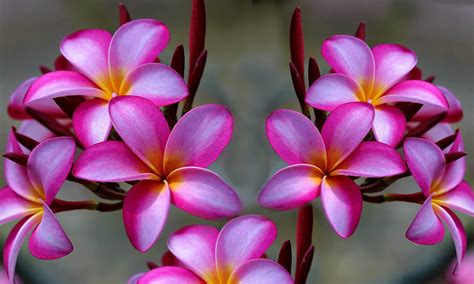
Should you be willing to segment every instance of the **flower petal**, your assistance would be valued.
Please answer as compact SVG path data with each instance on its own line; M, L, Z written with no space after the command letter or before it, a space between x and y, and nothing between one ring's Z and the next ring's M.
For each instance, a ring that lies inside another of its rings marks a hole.
M29 232L40 222L41 218L41 214L37 214L30 217L23 218L20 222L15 225L9 234L5 242L3 253L3 264L6 269L7 275L11 280L14 279L16 262L22 245Z
M386 177L400 174L406 171L406 167L404 161L395 149L388 145L379 142L369 141L367 142L363 142L353 151L351 155L344 160L338 167L336 171L332 172L333 175L362 176L360 177Z
M130 71L141 64L153 62L161 51L165 48L169 40L170 36L169 32L166 26L157 20L149 19L141 19L128 22L120 27L115 33L110 43L109 56L109 67L113 85L116 90L118 90L123 79Z
M232 271L238 266L248 260L261 257L268 247L272 244L276 237L277 233L277 229L274 223L269 219L263 216L255 215L246 215L231 220L223 227L218 237L216 247L216 262L218 271L219 279L225 283L225 279L228 279Z
M155 177L150 168L141 161L123 142L113 141L108 141L96 144L88 148L80 155L73 168L72 172L74 176L83 179L102 182L118 182L138 180L151 179Z
M325 40L322 46L322 55L331 67L338 73L342 73L357 81L362 88L368 94L370 94L373 85L375 70L374 59L371 50L365 42L353 36L341 35L336 35Z
M319 168L308 164L295 164L282 169L273 175L270 179L264 186L259 195L258 201L261 206L278 210L287 210L299 207L319 196L321 180L322 180L323 174Z
M350 77L343 74L334 73L325 75L320 78L311 85L307 92L305 101L310 105L316 108L328 111L332 111L338 106L345 103L354 102L364 100L364 93L359 84Z
M51 260L61 258L72 252L73 246L54 214L48 206L44 203L43 208L42 220L33 232L29 240L29 249L32 255L40 259Z
M120 94L130 95L143 97L148 99L158 106L163 106L178 102L188 96L188 87L180 75L171 68L166 65L157 63L148 63L140 66L134 69L126 76L121 86Z
M123 209L123 215L126 232L131 243L138 251L144 252L150 249L159 236L166 222L168 214L170 202L170 194L167 182L147 181L141 181L134 185L128 193L125 199Z
M172 130L166 146L164 158L164 164L165 172L169 173L175 169L186 166L195 166L205 168L215 161L229 142L231 138L233 129L233 120L232 115L228 109L223 106L217 105L205 105L193 109L184 115L177 123Z
M386 92L384 95L377 99L377 104L383 104L399 102L411 102L423 104L429 104L437 106L442 108L448 111L448 105L447 101L441 91L437 87L430 83L424 81L418 80L408 80L397 84Z
M93 81L104 90L108 92L112 92L112 86L110 81L108 63L108 53L109 47L112 37L109 31L97 29L90 29L76 32L64 38L60 45L61 52L66 59L75 66L74 67Z
M289 110L276 110L267 118L266 125L266 133L269 141L273 148L283 160L290 164L306 163L315 165L324 169L326 166L326 152L323 140L315 125L305 116L297 112Z
M451 234L455 246L457 258L458 266L464 257L467 245L467 239L465 230L460 220L452 211L448 209L434 204L433 207L436 213L446 224Z
M447 164L443 176L439 182L434 190L438 193L446 192L455 187L463 180L466 169L466 159L467 158L463 157ZM464 152L464 145L462 137L460 132L458 132L455 140L452 144L449 150L450 153L457 152Z
M474 193L472 189L466 181L462 181L459 185L452 189L447 192L440 195L436 195L434 198L436 203L449 208L454 209L474 217Z
M419 138L410 138L406 139L403 146L406 160L411 173L419 186L425 195L425 196L429 196L433 185L437 184L443 175L445 168L445 158L443 152L431 141Z
M372 130L377 141L396 147L403 137L406 127L406 119L403 113L397 108L393 106L385 105L380 105L375 107L375 113Z
M276 283L283 284L290 284L294 283L294 282L291 276L281 265L274 261L267 259L254 259L244 263L237 268L232 274L228 282L228 283L251 284L259 283L260 284L272 284Z
M27 169L31 182L38 188L43 190L46 204L50 204L53 200L68 176L75 156L75 147L76 147L74 139L69 137L58 137L49 139L42 142L36 147L32 151L28 159ZM48 166L44 166L46 162Z
M27 136L39 142L41 142L47 139L55 137L55 134L53 133L39 122L33 119L23 120L17 131L19 133Z
M374 110L371 104L365 103L347 103L340 106L331 112L322 129L322 136L325 143L328 161L328 169L331 169L335 167L354 151L356 147L360 144L369 131L372 125L374 116Z
M396 83L400 81L416 66L417 60L416 55L412 50L397 44L380 44L372 48L372 52L374 57L375 67L375 78L373 94L382 94Z
M184 268L178 267L168 266L164 266L152 270L143 275L138 282L138 284L205 284L205 282L188 270Z
M92 99L81 104L75 111L73 115L73 128L78 138L85 147L88 147L97 143L105 141L109 135L112 127L112 125L108 110L108 102L100 99Z
M425 133L423 134L422 138L423 138L436 142L455 133L453 129L449 123L438 123L433 127ZM446 149L450 149L449 145Z
M132 96L121 96L113 99L110 103L109 110L113 125L115 129L126 144L140 159L159 174L163 173L163 158L165 147L169 134L169 127L163 114L159 108L150 101L144 98Z
M167 244L171 252L187 267L208 283L218 283L217 275L215 271L216 269L215 255L216 243L219 232L217 229L211 226L197 225L193 225L182 228L171 235Z
M36 80L32 85L25 96L24 103L28 106L33 106L34 108L36 102L41 103L41 100L52 99L52 98L68 96L88 96L100 98L108 98L107 94L101 90L92 82L87 78L80 74L72 71L54 71L43 75Z
M0 224L4 224L9 222L26 216L31 215L38 211L39 208L41 208L39 204L30 201L23 198L17 195L10 187L6 186L0 190Z
M26 167L18 164L8 159L4 159L4 168L5 178L9 186L15 193L24 198L31 201L36 202L40 194L39 190L34 187L30 180ZM8 153L24 154L14 134L14 130L10 130L8 137L6 151Z
M432 203L432 196L428 197L410 225L406 233L406 237L413 242L424 245L433 245L438 243L442 241L444 236L444 229L443 225L439 219L436 215Z
M461 102L457 98L451 91L444 87L437 85L438 89L441 90L447 101L449 106L448 113L446 117L443 121L452 123L459 122L463 116L463 112ZM441 113L442 112L447 110L435 105L426 104L420 109L411 120L418 121L424 120Z
M11 94L7 109L9 116L14 119L29 119L31 116L26 113L23 101L26 94L28 90L32 84L38 77L33 77L29 78L20 84L16 90Z
M321 187L321 198L324 210L331 225L338 235L342 238L347 238L353 234L359 223L362 210L362 196L358 187L352 180L344 176L332 176L324 178Z
M171 192L172 203L179 208L191 214L207 219L218 219L237 215L240 211L242 206L239 198L236 192L228 185L216 174L206 169L197 167L183 167L172 172L167 178Z

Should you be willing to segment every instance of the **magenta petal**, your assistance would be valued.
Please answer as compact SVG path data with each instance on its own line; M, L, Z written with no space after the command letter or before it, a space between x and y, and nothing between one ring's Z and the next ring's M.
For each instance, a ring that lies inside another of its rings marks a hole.
M261 206L278 210L287 210L299 207L319 196L321 181L323 174L319 168L308 164L297 164L284 168L273 175L270 179L264 186L259 195L258 201Z
M216 243L218 237L219 231L215 228L211 226L197 225L193 225L181 229L172 234L168 241L168 247L173 254L175 256L188 268L198 275L208 283L218 283L217 275L215 271L216 267L215 255Z
M441 91L445 97L447 101L449 106L447 117L442 121L451 123L458 122L463 118L463 112L461 103L451 91L446 88L442 86L437 86ZM412 120L418 121L420 120L424 120L431 117L436 115L447 110L438 106L436 106L427 104L422 107L415 115Z
M100 99L92 99L81 104L75 111L73 115L73 128L78 138L85 147L88 147L94 144L105 141L109 135L112 127L111 121L108 110L108 102Z
M23 121L20 126L17 130L18 133L25 135L39 142L41 142L47 139L55 137L55 135L48 129L40 123L37 121L32 119L28 119Z
M457 216L450 210L441 206L433 205L434 209L436 213L446 224L450 232L455 245L456 252L458 265L459 265L464 257L467 246L467 239L465 230L461 222Z
M64 38L60 45L61 52L68 61L73 64L75 68L92 80L103 89L109 92L112 91L112 88L109 76L108 59L108 51L112 36L107 30L91 29L76 32Z
M155 104L159 106L168 105L182 100L188 96L188 88L185 82L179 74L167 65L155 63L148 63L140 66L134 69L126 76L121 86L120 94L138 96L146 98L150 100Z
M342 73L350 77L359 83L362 88L368 93L371 91L374 79L375 70L374 59L371 50L365 42L353 36L341 35L336 35L325 40L322 46L322 55L331 67L338 73Z
M290 164L295 164L302 163L313 164L322 168L326 168L326 152L324 143L320 134L313 122L303 115L297 112L289 110L276 110L267 118L266 125L266 133L269 141L273 148L283 160Z
M411 50L398 44L380 44L372 48L375 64L375 88L374 92L381 94L390 88L396 83L400 81L416 66L417 61L416 54Z
M42 220L33 232L29 241L29 249L33 256L42 259L48 260L61 258L72 252L73 246L54 214L48 206L44 203L43 209Z
M38 77L34 77L28 79L21 83L15 91L11 94L7 109L9 116L14 119L27 119L31 117L26 113L23 101L26 94L28 90L32 84Z
M238 266L248 260L261 257L275 239L277 234L277 229L274 223L270 220L263 216L255 215L246 215L231 220L223 227L218 237L216 247L216 262L220 281L228 278L233 270Z
M41 208L38 203L34 203L21 197L14 192L10 187L6 186L0 190L0 224L4 224L16 219L31 215L38 211L39 208Z
M104 92L96 87L97 86L87 78L80 74L72 71L53 71L38 78L32 85L28 91L24 99L25 104L34 106L34 102L46 99L67 96L88 96L102 98L106 98L109 96Z
M444 138L453 134L454 134L454 131L452 127L449 123L439 123L436 125L424 134L423 134L422 138L428 139L434 142L436 142ZM450 147L445 148L449 150Z
M408 80L397 84L386 92L384 95L377 99L377 103L382 104L400 102L411 102L423 104L431 104L436 106L441 107L446 110L448 109L448 104L443 94L437 87L430 83L424 81L418 80Z
M148 179L156 177L152 172L150 168L139 159L123 142L113 141L108 141L96 144L88 148L80 155L73 168L72 172L75 177L93 181L106 182L117 182Z
M436 203L448 208L457 210L464 213L474 217L474 193L472 189L466 181L462 181L459 185L445 193L441 195L436 195L434 198Z
M177 123L172 130L166 146L164 161L165 172L169 173L175 169L185 166L195 166L204 168L208 166L217 159L231 139L233 128L233 120L232 115L228 109L223 106L217 105L205 105L193 109L184 115Z
M429 140L418 138L410 138L406 139L403 146L406 160L411 173L419 186L425 195L425 196L429 196L431 191L432 186L437 184L443 175L445 170L445 158L443 153L436 144Z
M394 147L401 141L405 132L406 126L406 119L403 113L397 108L393 106L385 105L380 105L375 108L375 113L372 130L377 141L387 144Z
M138 284L204 284L206 283L190 271L184 268L171 266L164 266L152 270L146 273L142 276L138 282Z
M444 228L441 222L435 213L432 203L432 198L428 197L410 225L406 233L406 237L410 240L416 243L424 245L432 245L441 242L444 236Z
M374 111L373 106L367 103L360 103L348 103L340 106L333 111L329 116L322 129L322 136L325 143L328 161L328 169L331 169L335 167L355 150L356 147L360 144L371 128L374 116Z
M350 178L343 176L333 176L329 177L324 177L321 188L321 198L324 210L331 225L338 235L342 238L347 238L353 234L359 223L362 210L362 196L358 187Z
M276 283L283 284L293 284L294 282L290 274L281 265L274 261L267 259L254 259L246 262L241 265L232 273L228 283L251 284L259 283L260 284L272 284Z
M169 174L167 178L171 192L171 198L174 205L183 210L196 216L207 219L218 219L237 215L240 211L242 206L237 193L216 174L206 169L197 167L184 167L176 170Z
M331 174L336 175L360 176L363 177L385 177L400 174L406 171L406 167L404 162L396 150L390 146L379 142L369 141L367 142L363 142L353 151L351 155L344 160L338 167L336 171Z
M150 249L159 236L166 222L168 214L170 202L170 194L168 186L166 182L148 181L141 181L134 185L128 193L125 199L123 209L123 215L126 232L131 243L139 252L144 252Z
M16 263L20 249L25 239L30 231L39 223L41 218L41 214L37 214L30 217L24 217L20 222L15 225L9 234L5 242L3 253L3 264L6 268L7 276L11 279L13 279L15 275L15 269Z
M46 204L50 204L53 200L68 176L75 156L75 147L76 147L74 139L69 137L60 137L56 138L52 138L44 141L34 148L29 157L27 166L28 174L32 183L38 188L41 188L44 193ZM48 166L44 166L46 162Z
M130 71L141 64L153 62L161 51L166 47L170 37L167 27L157 20L149 19L141 19L128 22L120 27L115 33L111 41L109 51L109 62L110 74L112 78L112 82L115 89L118 90L123 79Z
M310 105L316 108L328 111L333 111L336 107L345 103L354 102L364 100L364 93L359 84L350 77L343 74L334 73L325 75L320 78L311 85L307 92L305 101Z
M109 109L113 125L115 129L127 145L141 160L158 173L163 173L163 158L165 147L169 134L169 127L160 109L150 101L144 98L133 96L121 96L113 99L110 103Z
M466 157L461 158L447 164L445 169L444 174L440 182L436 186L435 192L440 193L445 192L455 187L463 180L466 169ZM464 145L462 137L460 132L458 132L455 140L450 147L449 152L464 152Z

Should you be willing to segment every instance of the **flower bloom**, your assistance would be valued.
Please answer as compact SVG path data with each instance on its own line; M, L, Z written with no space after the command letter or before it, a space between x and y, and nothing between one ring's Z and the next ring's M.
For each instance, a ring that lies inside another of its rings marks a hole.
M171 235L168 241L168 248L178 261L179 266L162 266L144 274L139 280L138 284L155 283L183 284L194 283L259 283L263 284L268 283L293 283L291 276L281 265L274 261L261 258L264 253L276 238L277 232L275 224L270 220L262 216L254 215L248 215L236 218L228 222L220 231L213 226L197 225L184 227Z
M7 238L4 249L3 258L6 271L10 278L14 277L15 264L21 245L30 231L34 230L29 240L29 249L33 256L43 259L55 259L63 257L73 251L73 246L57 220L53 212L49 207L66 179L72 166L75 150L75 141L71 138L62 137L49 139L41 143L33 150L29 156L26 167L17 164L9 160L5 160L5 174L8 185L0 191L0 225L17 219L22 218L14 227ZM10 132L7 148L7 152L21 154L23 153L12 132Z
M262 206L280 210L289 210L300 206L318 197L320 193L326 215L337 234L343 238L349 237L355 230L359 222L362 206L362 198L359 188L349 176L376 177L382 177L396 175L402 173L406 170L404 163L399 154L391 146L377 142L361 142L370 130L374 114L373 107L367 103L347 103L335 109L329 116L320 133L313 123L306 117L296 112L288 110L278 110L272 113L267 120L266 131L269 141L278 155L290 165L276 173L266 184L260 193L258 200Z
M147 98L159 106L167 105L180 101L188 95L187 87L183 79L172 69L164 64L152 63L169 42L169 31L159 20L143 19L129 22L121 26L113 36L107 31L95 29L79 31L68 36L63 40L60 46L61 53L74 68L79 71L54 71L41 76L33 83L25 97L24 101L26 105L35 104L57 97L78 95L92 97L77 108L73 116L73 127L78 138L86 147L106 140L111 130L112 125L108 110L109 101L115 96L133 95Z
M465 157L449 163L446 163L444 154L438 146L431 141L420 138L410 138L405 141L404 146L404 151L408 166L415 180L421 189L426 198L426 200L408 229L406 235L408 239L416 243L426 245L431 245L441 242L444 236L444 228L441 220L445 222L452 235L456 249L458 263L462 261L466 248L466 234L461 222L451 209L457 210L474 217L474 194L471 188L463 179L465 171ZM464 151L463 141L459 132L449 151L452 152Z
M306 96L306 102L312 106L323 110L331 111L338 106L345 103L358 101L371 103L375 109L375 113L372 128L376 140L393 146L397 145L402 138L406 127L406 119L402 112L391 104L398 102L411 102L434 105L438 108L447 109L448 103L440 90L430 83L419 80L404 80L409 73L415 66L417 61L414 52L400 45L392 44L380 44L371 49L365 42L353 36L337 35L331 37L324 42L322 48L322 55L335 72L321 77L311 85Z
M216 174L204 168L214 162L231 139L233 123L231 114L226 108L216 105L208 105L195 108L182 117L171 131L160 109L147 99L133 96L115 97L110 104L110 114L114 128L125 142L109 141L99 143L86 149L79 158L73 169L73 174L77 177L88 180L104 182L118 182L139 180L128 193L124 203L123 214L126 231L133 246L142 252L148 250L158 237L167 218L170 202L185 211L202 218L215 219L234 216L241 210L241 203L236 193Z

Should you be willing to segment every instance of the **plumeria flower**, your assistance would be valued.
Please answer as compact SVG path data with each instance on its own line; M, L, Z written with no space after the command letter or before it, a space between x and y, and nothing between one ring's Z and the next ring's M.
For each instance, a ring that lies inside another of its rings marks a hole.
M124 202L123 213L125 228L132 245L141 252L148 250L156 240L166 221L170 203L191 214L208 219L217 219L236 215L241 210L241 203L236 193L216 174L206 169L220 154L231 138L233 125L232 116L226 108L216 105L208 105L195 108L182 117L170 133L168 125L160 109L149 100L133 96L115 97L110 104L110 115L114 127L124 142L108 141L91 146L80 156L73 169L73 174L77 177L88 180L104 182L118 182L139 180L128 193Z
M375 109L375 113L372 130L377 141L394 146L398 144L404 135L406 124L406 119L402 112L392 104L398 102L412 102L424 104L430 104L444 109L448 109L448 103L440 90L430 83L419 80L403 80L415 66L417 61L414 52L400 45L392 44L380 44L371 49L365 42L353 36L337 35L331 37L324 42L322 48L322 55L335 72L321 77L311 85L306 96L306 102L312 106L322 110L331 111L339 105L349 102L367 102L373 105Z
M169 42L169 31L160 21L149 19L140 19L123 24L112 36L108 31L95 29L79 31L68 36L62 41L60 48L62 55L80 72L70 71L56 71L45 74L34 82L26 95L24 102L28 105L56 97L81 95L94 98L81 104L76 110L73 116L73 127L78 138L84 146L89 146L106 140L111 130L112 125L108 110L109 101L116 96L134 95L147 98L159 106L167 105L180 101L188 95L187 87L183 79L172 69L164 64L152 63Z
M452 235L456 249L458 263L462 261L466 248L466 234L461 222L455 214L450 210L454 209L474 217L474 194L471 188L463 179L465 171L465 159L464 157L450 163L446 163L444 154L438 146L431 141L421 138L410 138L405 141L404 146L404 151L408 166L415 180L421 189L426 199L407 231L406 236L408 239L416 243L426 245L432 245L440 242L444 236L444 228L441 220L445 222ZM451 147L450 152L464 151L463 141L459 133Z
M278 283L282 284L289 283L294 283L289 273L279 264L273 260L261 258L264 253L276 238L277 232L275 224L270 220L262 216L254 215L249 215L236 218L228 222L220 231L213 226L198 225L188 226L177 231L171 235L168 241L168 247L171 252L180 262L181 266L165 266L154 269L144 275L138 280L138 284L157 283L177 284L206 283L218 284L223 283L252 283L269 284Z
M29 249L33 256L43 259L57 259L65 256L73 250L73 246L52 211L49 207L66 179L72 166L75 150L75 141L71 138L62 137L49 139L41 143L28 155L27 168L5 159L5 174L8 185L0 191L0 224L2 224L21 218L11 231L5 243L3 259L7 274L13 279L17 257L22 244L29 232L33 231L29 240ZM22 154L22 150L13 133L10 132L7 147L7 152Z
M362 142L370 130L374 116L374 109L369 103L346 103L335 109L329 116L320 133L313 123L303 115L289 110L278 110L272 113L267 120L266 131L270 143L279 156L290 165L276 173L266 184L260 193L258 200L262 206L280 210L287 210L296 208L316 198L321 194L321 198L326 215L337 234L343 238L349 237L355 230L359 222L362 208L362 198L359 188L349 176L376 177L382 177L396 175L402 173L406 170L404 163L399 154L389 145L373 141L367 142Z

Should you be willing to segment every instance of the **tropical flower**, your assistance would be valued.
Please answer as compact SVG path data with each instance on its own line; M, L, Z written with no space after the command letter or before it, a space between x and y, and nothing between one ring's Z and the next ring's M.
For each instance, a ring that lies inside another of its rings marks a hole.
M29 232L33 230L29 242L29 249L33 256L43 259L55 259L63 257L73 251L73 246L58 222L53 212L49 207L66 179L72 166L75 150L75 141L71 138L62 137L49 139L39 144L31 153L28 158L27 167L22 166L11 161L5 159L5 174L8 184L0 192L0 225L17 219L22 218L14 227L7 238L4 249L3 262L9 277L13 279L17 257L22 244ZM24 154L12 131L8 137L7 152L20 154Z
M320 133L313 123L306 117L296 112L288 110L278 110L272 113L267 120L266 131L269 140L276 153L290 165L276 173L266 184L260 193L258 200L262 206L280 210L289 210L300 206L318 197L320 193L326 215L337 234L343 238L349 237L355 230L359 222L362 208L362 198L359 188L349 176L378 177L392 176L402 173L406 170L404 163L400 156L393 148L388 145L374 141L362 142L370 130L374 116L373 107L367 103L346 103L335 109L329 116Z
M474 217L474 194L471 188L463 179L465 171L465 157L446 164L445 156L439 147L431 141L421 138L410 138L405 141L404 146L404 151L408 166L415 180L426 198L426 199L407 231L406 236L408 239L416 243L426 245L432 245L441 242L444 236L444 228L441 220L445 222L452 235L456 249L458 263L462 261L466 248L466 236L465 231L461 222L451 209L457 210ZM463 141L459 132L449 151L452 152L464 151Z
M149 99L159 106L167 105L180 101L188 95L187 87L183 79L172 69L164 64L152 63L169 42L169 31L160 21L149 19L141 19L126 23L119 28L113 36L107 31L95 29L79 31L68 36L61 42L60 49L62 54L80 73L73 71L54 71L41 76L33 83L25 97L24 101L26 105L34 104L57 97L68 96L83 96L94 97L80 105L73 114L73 127L77 136L83 145L89 146L106 140L110 133L112 125L108 110L109 101L114 97L128 95L141 96Z
M171 235L168 241L168 247L171 252L180 262L180 266L163 266L146 273L139 279L138 284L153 283L185 284L192 283L258 283L265 284L282 283L293 283L291 276L281 265L272 260L262 258L262 256L275 239L277 234L275 223L265 217L256 215L248 215L236 218L228 222L220 231L213 226L197 225L184 227Z
M444 109L448 109L448 103L440 90L430 83L419 80L404 80L409 73L415 66L417 61L414 52L400 45L392 44L380 44L371 49L365 42L353 36L337 35L331 37L324 42L322 48L322 55L335 72L321 77L311 85L306 96L306 102L312 106L322 110L331 111L339 105L349 102L367 102L373 105L375 109L375 113L372 130L377 141L394 146L398 144L402 138L406 127L406 119L402 112L396 107L390 104L398 102L412 102L424 104L430 104Z
M133 246L140 251L147 251L156 240L166 221L170 202L185 211L202 218L215 219L234 216L241 210L241 203L236 193L216 174L206 169L220 154L231 138L233 123L232 116L226 108L216 105L208 105L195 108L182 117L170 133L168 125L160 109L149 100L133 96L115 97L110 104L110 115L114 127L124 142L108 141L97 144L85 150L79 158L73 169L73 174L77 177L88 180L104 182L118 182L140 180L128 193L124 203L123 214L126 231Z

